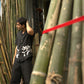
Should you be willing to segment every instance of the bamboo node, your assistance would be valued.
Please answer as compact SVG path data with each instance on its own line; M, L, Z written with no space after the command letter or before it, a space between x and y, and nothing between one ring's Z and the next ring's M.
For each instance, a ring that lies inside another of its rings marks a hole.
M32 74L33 75L44 77L46 76L46 74L42 72L37 71L33 71Z
M53 74L49 73L46 80L46 84L53 84L51 83L52 81L56 83L54 84L60 84L62 81L62 76L59 74L51 73Z

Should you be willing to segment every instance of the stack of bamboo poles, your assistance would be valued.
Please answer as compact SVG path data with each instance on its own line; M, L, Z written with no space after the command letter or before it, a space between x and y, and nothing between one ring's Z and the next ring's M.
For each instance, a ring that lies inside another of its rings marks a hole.
M83 53L84 47L84 22L82 25L82 22L78 22L80 23L76 23L71 26L65 27L56 31L52 31L46 34L42 35L42 37L36 59L33 70L31 76L30 84L80 84L84 83L84 51ZM0 21L0 52L3 54L0 54L0 83L3 84L9 84L9 83L11 76L12 60L14 53L15 44L16 32L17 32L15 26L16 22L16 18L17 19L22 16L25 16L25 0L6 0L6 3L5 0L1 0L2 2L2 21ZM45 25L44 30L55 26L56 25L61 24L70 20L81 16L84 15L84 0L51 0L47 17ZM81 60L82 57L82 62ZM67 70L67 74L66 72ZM38 47L37 48L38 50Z
M42 37L40 45L36 59L34 67L32 73L31 77L30 84L82 84L82 83L84 80L84 74L81 73L84 73L84 60L80 61L83 56L83 60L84 59L84 55L82 51L84 50L84 42L82 42L82 37L84 37L83 31L81 30L84 30L83 27L82 22L79 22L72 25L73 26L68 26L61 29L59 29L56 31L52 31L46 34L42 35ZM77 18L83 15L84 9L84 1L82 0L51 0L48 13L47 18L45 25L44 30L52 27L58 24L61 24L70 20L73 19ZM67 69L63 68L65 67L66 59L68 60L69 57L69 64ZM68 70L68 72L69 73L65 74L66 71L65 70ZM69 54L66 53L68 52ZM69 42L70 40L70 44ZM83 70L82 68L83 66Z
M17 33L16 28L16 20L20 17L22 16L25 17L25 0L1 0L2 12L2 20L0 20L0 53L1 51L0 58L0 78L1 76L0 80L1 84L9 84L10 82L11 77L12 61L15 49L15 45L16 31Z

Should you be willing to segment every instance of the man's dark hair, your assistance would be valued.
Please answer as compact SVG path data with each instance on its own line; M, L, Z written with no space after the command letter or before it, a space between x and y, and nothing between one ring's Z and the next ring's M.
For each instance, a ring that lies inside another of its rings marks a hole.
M19 22L22 26L24 24L26 28L26 23L27 19L23 17L22 17L20 18L15 22Z

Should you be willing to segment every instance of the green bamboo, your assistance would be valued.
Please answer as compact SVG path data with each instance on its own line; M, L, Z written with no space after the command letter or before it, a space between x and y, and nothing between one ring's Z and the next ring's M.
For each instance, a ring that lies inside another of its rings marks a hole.
M82 77L81 68L82 70L81 65L81 51L82 37L82 26L81 22L77 23L72 25L71 41L71 48L70 52L69 67L68 82L68 84L82 84ZM73 19L80 17L82 14L82 0L74 0L73 13Z
M46 81L46 84L60 84L62 81L63 76L62 78L63 75L64 67L66 53L66 49L67 45L66 47L67 42L69 29L71 27L65 27L61 29L58 29L56 33L53 47L51 57L49 66L48 73ZM72 8L73 0L68 0L70 1L64 0L63 0L62 5L61 11L58 24L61 24L70 20L71 18Z
M49 33L43 35L41 41L40 45L36 59L33 71L31 77L30 84L44 84L45 83L45 79L48 67L50 56L51 51L54 37L55 31L53 31ZM47 29L52 27L56 25L59 13L60 6L61 0L51 0L49 9L47 18L44 29Z
M82 24L82 74L83 84L84 84L84 21ZM82 0L82 15L84 15L84 0Z
M36 33L33 40L33 48L32 46L33 50L32 48L33 52L33 61L32 59L34 65L35 61L39 47L39 38L38 40L39 36L39 33Z

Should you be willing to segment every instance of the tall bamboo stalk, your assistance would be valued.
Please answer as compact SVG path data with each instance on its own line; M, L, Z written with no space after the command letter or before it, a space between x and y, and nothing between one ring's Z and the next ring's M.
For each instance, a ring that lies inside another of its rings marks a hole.
M82 72L83 84L84 84L84 21L82 24ZM84 15L84 0L82 0L82 15Z
M12 35L11 32L12 34L11 29L11 20L10 22L11 18L11 9L10 11L11 6L10 8L11 0L6 0L7 6L7 22L9 33L8 31L9 35L8 33L9 37L9 54L11 62L12 65L12 42L11 35Z
M42 37L40 45L37 56L34 67L31 78L30 84L44 84L45 83L45 79L48 67L50 56L51 51L54 37L55 33L55 31L51 32L47 34L44 34ZM59 12L61 0L51 0L49 9L47 18L44 29L47 29L52 27L56 25L59 14Z
M11 35L12 38L12 57L14 55L15 43L16 31L16 1L14 0L12 0L11 5L11 30L12 34L11 32L12 36Z
M82 37L82 26L81 22L77 23L72 25L71 41L71 48L70 52L69 67L68 82L68 84L82 84L82 80L81 65L81 53L82 55L81 51ZM81 16L82 14L82 0L74 0L73 13L73 19L74 19Z
M46 84L60 84L62 81L63 76L62 78L63 75L64 67L66 53L66 49L67 45L66 47L68 36L68 32L70 31L68 31L70 27L65 27L61 29L58 29L56 33L53 47L50 61L48 72L47 81L46 79ZM61 10L58 24L61 24L70 20L71 18L72 8L73 0L68 0L70 1L64 0L63 0L62 5L62 6Z

